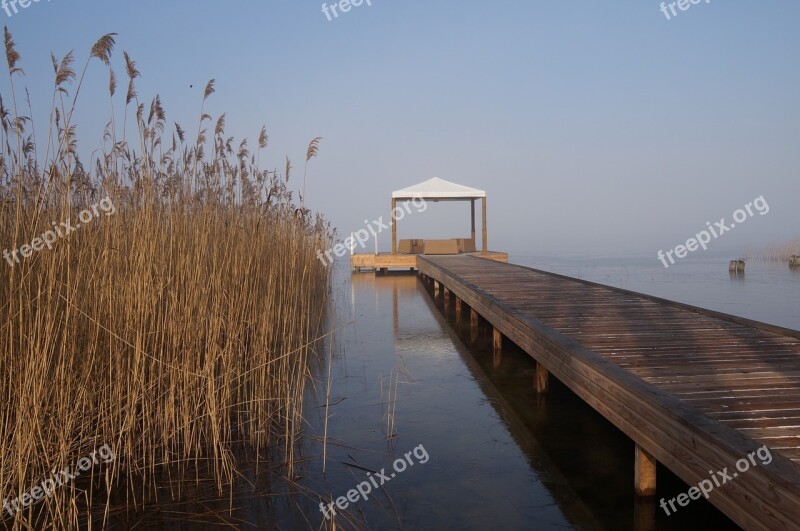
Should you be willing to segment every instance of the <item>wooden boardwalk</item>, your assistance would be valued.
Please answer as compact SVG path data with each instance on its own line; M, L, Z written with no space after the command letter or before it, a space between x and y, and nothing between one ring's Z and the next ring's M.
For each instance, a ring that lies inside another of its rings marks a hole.
M551 373L632 439L636 445L636 485L638 493L671 499L681 493L658 492L655 483L655 461L662 463L692 487L714 476L721 483L709 493L709 501L745 529L800 529L800 332L537 270L469 256L418 257L419 277L443 297L447 309L455 309L459 321L463 312L470 311L473 330L477 330L478 319L485 319L494 329L495 356L501 355L503 337L514 342L537 361L536 386L544 393ZM749 455L765 444L770 449L771 463L754 456L744 472L737 472L737 463L743 470ZM727 468L730 480L717 475Z

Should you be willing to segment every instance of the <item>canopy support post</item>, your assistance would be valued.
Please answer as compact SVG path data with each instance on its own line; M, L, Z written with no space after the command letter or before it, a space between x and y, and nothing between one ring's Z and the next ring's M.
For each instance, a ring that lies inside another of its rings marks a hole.
M487 254L488 250L488 242L487 219L487 210L486 197L482 197L482 226L483 230L482 235L482 254Z
M395 216L396 206L396 199L392 197L392 208L391 212L392 226L392 255L397 255L397 231L396 226L397 224L397 220Z
M475 198L470 200L471 224L471 234L472 248L475 249L476 247L476 240L475 207Z

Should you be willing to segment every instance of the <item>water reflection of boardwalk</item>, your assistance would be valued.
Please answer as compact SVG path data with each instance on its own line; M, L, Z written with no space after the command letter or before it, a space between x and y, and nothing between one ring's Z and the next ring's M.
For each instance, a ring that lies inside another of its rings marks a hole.
M503 339L513 341L539 362L535 384L544 392L551 373L636 442L636 490L648 496L655 493L655 463L656 459L692 486L709 479L713 471L727 470L732 479L712 490L709 501L746 529L792 529L800 518L800 332L768 325L527 268L466 256L418 257L419 274L458 316L470 309L472 324L483 318L493 326L496 355L501 356ZM766 443L774 459L768 464L747 465L746 472L736 472L738 462ZM658 492L659 497L678 494Z

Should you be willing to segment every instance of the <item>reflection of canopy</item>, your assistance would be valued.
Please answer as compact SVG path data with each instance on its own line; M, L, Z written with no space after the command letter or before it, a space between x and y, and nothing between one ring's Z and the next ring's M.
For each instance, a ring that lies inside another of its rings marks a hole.
M415 198L449 200L464 200L484 198L486 197L485 191L480 190L450 182L437 177L428 180L392 193L392 199L411 199Z
M440 178L436 177L392 193L392 254L397 254L397 220L395 216L397 201L406 201L420 198L425 200L444 201L470 201L471 221L471 237L473 249L475 245L475 201L479 198L482 202L482 251L485 255L488 250L488 240L486 206L486 195L485 191L450 182Z

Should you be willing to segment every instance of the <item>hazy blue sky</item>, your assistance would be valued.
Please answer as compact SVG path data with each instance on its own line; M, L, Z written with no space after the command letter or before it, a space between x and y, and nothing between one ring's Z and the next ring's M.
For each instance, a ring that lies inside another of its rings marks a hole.
M196 128L203 88L209 78L217 79L217 92L206 107L214 117L227 112L228 134L255 139L263 123L270 133L269 161L279 168L286 154L295 162L294 186L300 183L306 146L311 137L323 136L319 157L311 163L308 205L329 217L345 233L388 213L390 191L436 176L488 190L491 246L495 249L544 254L645 253L673 247L762 194L772 209L726 234L714 245L735 251L753 243L800 238L800 4L796 0L700 2L668 21L655 0L557 1L373 0L329 22L318 1L272 0L228 2L194 1L42 0L10 17L0 12L17 43L36 112L46 116L52 92L51 51L60 57L73 48L81 66L93 42L107 31L120 33L113 65L124 80L122 50L130 52L144 75L137 85L143 102L160 93L170 123L176 120L191 131ZM106 70L97 62L90 67L78 111L80 147L88 152L99 146L109 113ZM469 231L466 207L436 205L400 229L403 236L463 236ZM3 75L0 90L6 97L9 79ZM447 223L448 214L461 214L458 223Z

